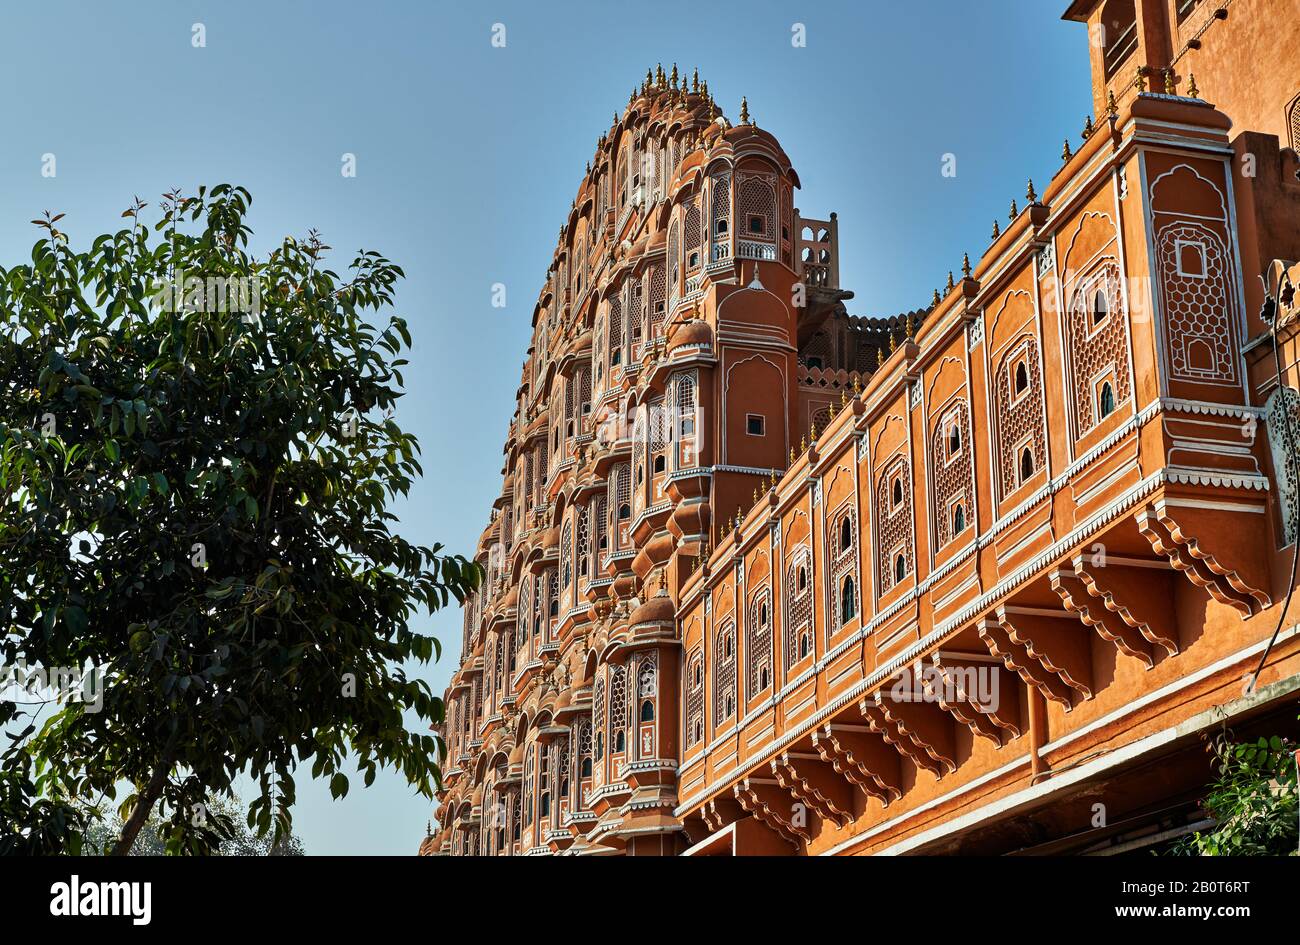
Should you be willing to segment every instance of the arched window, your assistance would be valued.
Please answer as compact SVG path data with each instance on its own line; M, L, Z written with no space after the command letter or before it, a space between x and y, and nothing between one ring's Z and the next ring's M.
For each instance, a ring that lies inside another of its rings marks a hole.
M1028 373L1027 369L1026 362L1022 360L1016 364L1015 368L1014 385L1014 390L1016 394L1020 394L1027 390L1029 385Z
M1111 383L1108 381L1103 384L1100 392L1099 401L1099 418L1104 418L1113 412L1115 408L1115 401L1113 389Z
M901 582L906 576L906 558L902 553L896 554L894 565L894 575L896 583Z
M810 640L808 633L804 633L800 635L799 644L799 656L801 659L808 656Z
M614 753L621 753L625 751L625 733L623 729L619 729L615 734L614 738L613 749Z
M593 771L593 765L592 758L588 756L583 758L580 768L580 776L584 778L591 778Z
M1092 311L1092 322L1094 326L1099 324L1104 321L1109 313L1108 302L1104 289L1099 288L1094 292Z
M666 463L664 455L660 454L654 457L653 466L653 473L661 473L665 471Z
M892 488L892 500L895 507L901 504L903 500L903 487L901 477L894 481Z
M948 445L949 459L960 452L962 444L961 437L961 429L959 424L954 424L949 432L948 441Z
M655 715L653 700L646 699L641 704L640 713L639 717L641 722L650 722L654 721Z
M856 602L854 582L852 576L848 576L844 580L841 592L841 624L847 624L856 615Z
M966 525L964 508L960 503L954 507L952 518L952 531L954 535L960 534L964 530Z
M840 552L847 552L852 546L852 526L851 517L847 516L842 520L840 527Z
M619 507L618 514L619 520L628 520L631 516L631 506L627 503L622 503Z
M1033 453L1030 447L1026 446L1022 450L1020 458L1020 478L1022 483L1031 477L1034 472L1034 460Z
M797 574L796 583L797 591L802 592L807 588L807 572L805 567L801 565L797 570Z

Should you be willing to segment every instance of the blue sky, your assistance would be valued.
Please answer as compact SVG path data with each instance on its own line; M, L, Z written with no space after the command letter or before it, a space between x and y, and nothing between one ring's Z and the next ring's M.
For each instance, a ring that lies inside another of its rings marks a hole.
M560 227L597 138L653 65L696 68L733 121L744 94L755 120L781 140L804 184L796 203L809 218L839 212L841 284L854 291L853 315L890 314L922 306L967 251L975 261L1031 175L1041 189L1060 164L1061 140L1076 137L1090 106L1086 32L1059 19L1067 0L964 0L659 3L649 6L604 2L320 2L48 0L8 7L0 34L0 86L6 91L0 153L0 261L26 259L37 232L28 222L46 208L67 213L62 223L78 248L120 225L119 215L136 193L153 204L165 190L231 181L251 190L255 251L315 226L334 249L341 269L357 248L376 249L406 268L397 303L415 335L409 391L398 418L424 446L426 478L397 510L407 537L469 554L500 486L501 448L529 335L529 318ZM392 772L337 803L303 771L295 823L310 854L412 854L433 809ZM461 615L435 614L431 626L448 646L441 663L418 670L440 693L456 663ZM491 307L491 286L506 285L508 307ZM343 154L356 155L356 177L341 175ZM941 176L942 157L956 155L956 177ZM496 22L506 26L504 49L489 42ZM795 23L805 26L807 47L790 44ZM55 155L57 177L40 174L45 154ZM193 47L194 23L204 26L206 47Z

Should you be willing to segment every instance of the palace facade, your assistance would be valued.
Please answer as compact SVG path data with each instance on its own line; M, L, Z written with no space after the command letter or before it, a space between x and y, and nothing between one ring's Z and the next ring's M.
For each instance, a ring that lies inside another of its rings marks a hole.
M599 142L553 251L505 445L502 488L477 548L487 579L465 608L462 655L447 692L439 821L419 847L428 855L1125 852L1204 825L1198 805L1210 769L1202 737L1226 725L1244 733L1294 727L1300 690L1300 638L1294 613L1299 415L1296 377L1300 224L1300 0L1073 0L1064 18L1087 25L1095 109L1053 176L1000 210L991 243L969 257L923 307L888 317L852 316L839 276L837 217L809 218L795 205L799 178L780 142L742 109L731 124L698 77L652 71Z

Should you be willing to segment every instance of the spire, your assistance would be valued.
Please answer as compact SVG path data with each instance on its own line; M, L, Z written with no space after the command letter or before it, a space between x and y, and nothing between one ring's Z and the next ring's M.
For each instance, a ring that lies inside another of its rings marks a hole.
M936 287L933 291L932 307L936 307L941 303L941 298L939 290Z
M656 85L660 88L664 87L665 78L662 65L660 62L656 67Z
M993 220L992 233L992 239L997 240L1001 235L999 223L996 218Z
M740 122L743 124L750 124L750 116L746 97L742 96L742 100L740 108Z
M1016 200L1013 198L1010 203L1009 216L1009 221L1014 221L1019 213Z
M1196 99L1200 99L1200 93L1197 87L1194 73L1189 73L1189 82L1187 91L1189 97Z
M970 279L972 273L972 269L968 254L964 252L963 259L962 270L964 278Z
M1026 198L1031 205L1038 203L1038 197L1036 193L1032 179L1029 179L1028 182L1026 194Z
M946 289L951 292L955 287L954 276L952 271L950 270L947 275Z
M1176 87L1174 69L1170 67L1164 70L1164 89L1165 93L1172 96L1176 94Z
M679 78L677 65L674 63L672 67L670 82L670 87L675 90L678 88L678 80Z
M1145 71L1142 66L1138 65L1136 69L1134 84L1138 92L1141 93L1146 91L1146 84Z
M1062 160L1067 162L1071 159L1073 155L1068 138L1063 140Z
M699 80L698 69L693 69L691 91L694 93L699 93Z
M1109 90L1108 93L1106 110L1109 117L1114 118L1118 112L1118 107L1113 90Z
M1091 115L1086 115L1085 121L1081 135L1082 139L1086 141L1093 135L1095 130Z

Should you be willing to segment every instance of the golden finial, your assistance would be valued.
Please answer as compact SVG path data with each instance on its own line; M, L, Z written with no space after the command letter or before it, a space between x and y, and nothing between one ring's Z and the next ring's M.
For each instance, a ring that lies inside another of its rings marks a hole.
M972 273L972 269L968 254L964 252L963 257L962 270L964 278L970 278Z
M841 408L847 405L848 399L848 394L846 388L842 388L841 391L840 404Z
M664 72L661 63L658 63L656 69L656 84L661 88L663 87L665 80Z
M1190 73L1187 91L1190 98L1198 99L1200 98L1200 94L1196 84L1194 73Z
M648 89L653 83L653 77L651 69L647 68L645 84L643 87Z
M1068 139L1067 137L1063 142L1063 148L1061 156L1063 161L1069 161L1073 156Z
M897 348L897 341L891 326L889 334L889 350L892 354Z
M701 93L712 105L712 97L709 91L707 80L703 80L701 83Z
M692 82L692 92L697 93L699 92L699 83L698 68L693 69Z
M1082 139L1086 141L1093 135L1095 130L1091 115L1087 115L1085 118L1085 122L1081 133Z
M1146 91L1145 71L1142 66L1137 66L1134 83L1139 93Z
M997 240L1001 235L1000 231L1000 227L998 222L995 217L993 221L992 232L992 239Z
M808 448L808 438L806 434L801 438L800 453L806 453Z
M1107 104L1107 114L1112 118L1116 116L1118 112L1118 107L1113 90L1108 91Z
M912 313L910 312L906 315L905 325L906 337L910 339L914 338L914 321Z
M855 398L860 395L862 388L860 375L855 373L853 384L853 389Z
M746 124L750 123L750 116L747 103L747 98L742 96L742 100L740 108L740 121L742 124Z
M936 307L941 303L941 297L938 289L937 288L933 290L932 306Z
M1038 198L1034 186L1032 179L1029 179L1027 185L1026 198L1031 205L1037 203Z
M753 491L752 500L752 504L757 504L759 493L758 487L755 487Z
M1009 221L1014 221L1018 215L1019 212L1016 200L1013 198L1010 203L1009 216Z
M950 270L947 275L946 288L948 291L952 291L955 287L955 284L953 272Z
M790 448L789 462L791 466L794 464L796 457L796 453L795 449L792 445Z
M778 479L777 473L775 469L772 469L770 473L770 484L773 489L777 485Z
M1166 94L1171 95L1176 94L1176 88L1174 71L1172 66L1164 70L1164 90Z
M818 426L815 418L811 425L810 433L811 439L815 442L817 437L818 431Z
M675 90L678 86L678 69L676 64L674 63L672 68L670 80L670 87Z
M873 372L880 368L882 361L880 347L873 348L874 354L874 362L872 368Z

